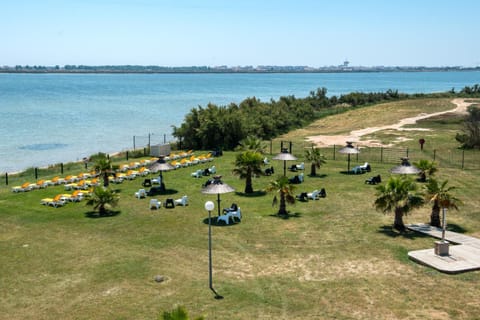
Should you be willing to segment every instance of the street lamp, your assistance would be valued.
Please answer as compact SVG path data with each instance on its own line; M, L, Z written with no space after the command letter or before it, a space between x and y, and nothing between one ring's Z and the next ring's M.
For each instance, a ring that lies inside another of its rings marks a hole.
M211 201L207 201L205 204L205 208L208 212L208 227L209 225L208 232L208 239L209 259L209 288L213 291L215 295L215 299L223 299L223 296L221 296L217 293L213 287L212 280L212 247L211 226L211 212L214 208L214 203Z
M444 242L445 242L445 236L447 223L446 218L446 214L447 208L443 207L442 210L442 228L442 237L441 241Z

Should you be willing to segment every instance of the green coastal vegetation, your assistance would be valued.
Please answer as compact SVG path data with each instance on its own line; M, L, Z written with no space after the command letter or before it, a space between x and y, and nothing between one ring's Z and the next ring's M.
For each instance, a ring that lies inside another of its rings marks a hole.
M480 313L479 294L480 271L448 275L410 261L407 256L408 251L432 248L436 239L396 227L398 206L404 223L431 223L435 204L442 206L447 193L458 210L448 210L448 230L480 238L480 170L474 169L479 157L475 140L479 99L478 85L457 92L409 96L394 92L371 94L354 93L332 100L322 88L303 99L287 97L266 104L251 97L238 105L192 109L176 132L183 150L192 149L197 156L216 148L224 149L223 155L210 162L162 173L167 190L160 195L138 199L133 195L142 187L143 177L109 185L109 192L56 208L39 204L41 200L66 192L63 185L16 193L11 188L33 178L31 170L10 177L10 185L0 184L0 256L1 274L0 319L171 319L177 317L215 319L476 319ZM352 166L369 162L372 171L364 174L344 174L347 158L329 148L314 148L306 138L317 135L340 135L353 130L394 123L417 114L452 110L456 106L450 101L460 96L474 103L465 116L452 113L421 120L404 131L385 130L366 135L363 139L395 144L397 148L412 150L410 160L422 168L427 182L408 181L389 172L394 163L371 160L367 151L352 159ZM221 209L236 203L242 210L241 222L227 224L215 222L213 228L213 284L224 299L215 300L208 286L208 213L204 208L205 201L213 201L217 212L217 196L202 194L201 189L208 177L194 178L190 173L214 165L224 181L236 191L221 195ZM304 182L290 185L282 178L284 162L271 159L279 152L282 140L291 142L296 161L287 161L288 165L304 163L306 169L286 174L289 178L304 172ZM108 174L127 162L123 154L112 158L94 157L88 166ZM445 157L432 158L435 149L452 153L460 148L465 152L465 169L450 164ZM188 205L155 210L149 209L149 199L157 198L164 203L167 198L177 199L188 195ZM326 197L304 202L295 200L294 195L326 188ZM63 176L84 172L84 163L65 164ZM388 190L402 184L406 192L399 201L387 198ZM42 178L50 179L59 174L58 167L42 170ZM373 175L381 175L382 183L376 186L364 182ZM276 172L269 176L259 173L273 166ZM111 201L116 206L100 208L100 204ZM138 152L136 160L151 159ZM427 141L420 151L419 139ZM263 141L248 138L254 134ZM263 166L264 156L270 161Z
M480 97L480 85L476 84L471 86L466 86L457 93L453 88L450 92L426 94L410 94L400 93L396 90L388 90L384 92L371 93L355 92L339 96L327 97L327 88L320 88L315 91L311 91L309 96L305 98L297 98L293 96L283 96L278 101L262 102L255 98L247 98L238 105L233 103L227 106L218 106L214 104L209 104L205 107L194 108L186 115L183 123L178 127L173 127L173 134L181 143L184 148L189 148L205 150L215 148L232 150L237 146L239 141L250 136L255 136L264 140L269 140L295 129L301 128L315 120L327 116L374 104L391 101L432 98ZM468 137L460 137L465 147L479 146L478 142L468 141ZM479 118L478 112L472 110L472 122L476 123ZM477 135L474 124L468 135Z

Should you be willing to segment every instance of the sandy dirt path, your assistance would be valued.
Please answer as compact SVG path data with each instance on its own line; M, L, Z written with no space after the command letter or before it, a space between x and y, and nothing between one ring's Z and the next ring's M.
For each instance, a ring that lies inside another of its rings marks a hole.
M376 141L370 140L360 141L361 137L378 131L387 130L395 130L399 131L406 130L427 130L429 129L415 128L411 128L409 129L403 128L403 126L413 124L420 120L448 113L452 113L467 114L467 107L473 103L466 102L465 99L458 98L451 101L458 107L454 109L430 114L422 113L417 116L403 119L395 124L376 127L371 127L363 129L351 131L349 135L338 135L334 136L328 135L319 135L307 137L308 141L315 143L318 147L322 147L334 145L343 145L347 141L356 142L364 146L386 146Z

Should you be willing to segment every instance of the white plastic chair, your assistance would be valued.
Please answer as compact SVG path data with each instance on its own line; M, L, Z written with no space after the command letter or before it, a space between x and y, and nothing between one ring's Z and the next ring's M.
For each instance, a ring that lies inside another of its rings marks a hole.
M212 174L216 174L216 167L215 166L211 166L209 169L209 173Z
M226 214L231 216L234 222L236 217L240 222L242 218L241 212L241 208L239 206L237 211L232 211Z
M185 194L182 198L174 200L175 205L180 205L184 206L188 205L188 198Z
M217 218L217 222L222 221L224 221L226 225L227 224L228 225L229 224L230 214L231 213L227 213L227 214L222 215Z
M145 198L146 196L146 190L144 189L140 189L136 192L135 193L135 197L139 198L137 199Z
M300 183L303 183L304 181L304 173L302 173L299 175L298 176Z
M309 193L307 193L307 198L309 199L316 200L318 199L319 191L320 190L314 190L313 192Z
M296 169L299 170L304 170L305 166L304 167L304 162L300 163L302 164L296 165Z
M155 209L160 209L161 205L161 202L157 199L151 199L150 202L149 207L150 209L157 208Z
M159 176L160 177L151 179L151 183L154 184L161 184L162 180L161 182L161 177Z
M191 173L191 176L195 178L201 178L202 176L203 170L201 169L196 170L195 172Z

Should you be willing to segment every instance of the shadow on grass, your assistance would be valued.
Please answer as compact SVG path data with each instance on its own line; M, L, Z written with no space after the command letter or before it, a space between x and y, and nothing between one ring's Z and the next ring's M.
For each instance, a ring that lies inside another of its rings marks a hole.
M418 238L426 238L431 237L428 235L423 233L417 232L407 229L404 230L406 231L400 231L393 228L393 226L389 225L383 225L385 226L381 226L377 232L393 238L401 237L412 240Z
M168 189L164 190L156 189L149 189L151 190L147 190L147 196L153 197L154 196L161 195L159 196L165 195L169 195L178 194L179 192L178 190L174 189Z
M342 171L339 173L346 175L353 175L351 176L361 175L365 174L365 172L359 173L355 173L351 171Z
M309 178L325 178L329 175L325 174L318 174L314 176L308 175Z
M447 223L447 227L446 230L449 231L450 231L463 234L467 232L468 230L456 224L453 224Z
M291 218L300 218L302 216L301 213L296 212L294 213L290 213L290 212L285 215L274 214L270 214L269 216L285 220L287 220Z
M236 195L240 196L253 198L254 197L261 197L266 195L267 193L268 192L264 191L258 190L260 191L255 191L252 193L247 193L249 194L242 192L236 192Z
M88 218L96 219L99 218L107 218L116 216L120 214L122 212L120 211L110 211L112 210L108 211L104 214L102 215L101 216L99 212L93 211L86 212L85 215Z
M212 217L211 220L211 224L212 226L225 227L229 227L237 225L240 222L232 222L231 218L228 225L223 221L218 221L218 217ZM203 223L207 225L209 224L209 220L208 217L204 219L203 218Z

